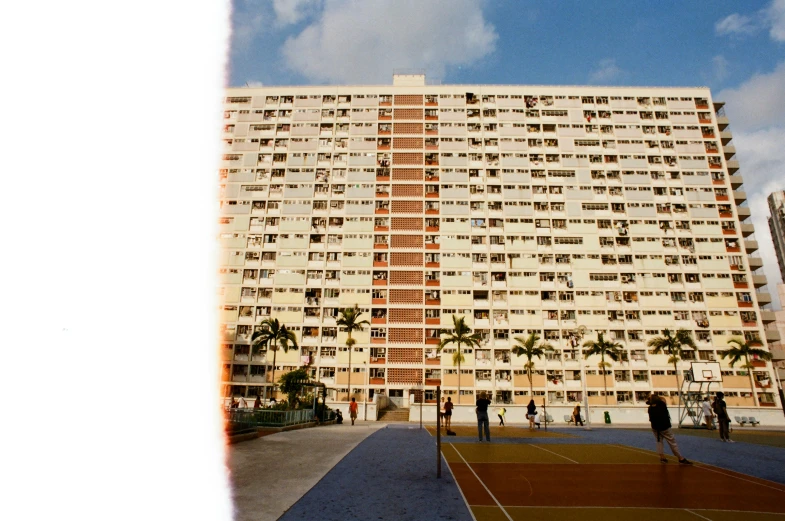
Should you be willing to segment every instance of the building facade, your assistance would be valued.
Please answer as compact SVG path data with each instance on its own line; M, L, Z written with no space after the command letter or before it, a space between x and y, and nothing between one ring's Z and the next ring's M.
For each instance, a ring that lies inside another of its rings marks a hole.
M769 194L768 201L770 212L770 216L768 220L770 231L774 245L781 277L785 282L785 191L780 191Z
M526 404L530 398L523 358L510 353L516 339L535 331L556 350L536 362L532 388L538 403L567 406L587 398L589 403L641 408L652 390L677 400L676 374L666 355L651 354L646 342L666 329L690 329L699 349L687 352L679 370L687 373L690 361L721 361L728 405L753 406L753 391L762 408L779 405L770 362L753 361L754 390L743 367L730 367L716 355L732 337L774 342L779 336L764 326L774 321L761 269L752 227L722 102L714 102L707 88L648 88L476 85L427 85L422 75L396 76L393 85L229 88L225 100L224 154L220 168L221 318L224 395L270 396L270 385L285 372L302 366L328 387L328 401L369 400L379 393L405 404L413 389L433 402L437 385L458 404L472 404L480 390L491 394L495 403ZM251 336L263 319L277 318L296 332L301 348L276 354L251 352ZM438 354L439 329L452 327L452 315L462 316L483 339L480 349L465 349L460 371L453 365L451 347ZM582 344L601 333L624 346L624 356L603 374L595 357L583 360ZM350 355L336 320L341 309L358 305L371 326L353 335L357 342Z

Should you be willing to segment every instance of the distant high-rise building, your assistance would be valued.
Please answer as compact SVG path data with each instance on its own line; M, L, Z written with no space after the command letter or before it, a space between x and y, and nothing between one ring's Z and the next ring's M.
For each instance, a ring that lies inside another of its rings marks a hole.
M768 198L768 202L770 210L770 216L768 221L771 234L775 249L782 280L785 282L785 191L778 191L770 194Z
M728 405L774 407L778 401L771 362L753 361L754 388L742 363L732 367L717 355L733 337L766 344L780 336L764 328L776 318L763 308L772 298L758 289L766 284L754 241L740 175L722 102L713 102L708 88L478 85L427 85L422 75L396 76L392 85L229 88L225 100L224 152L220 173L221 199L223 378L226 396L271 396L271 386L283 373L301 366L328 387L328 401L365 400L382 393L404 408L413 394L433 403L437 384L456 404L473 404L478 392L488 392L498 404L525 404L531 399L567 409L587 397L589 404L642 410L651 391L664 394L673 405L677 399L676 374L667 354L652 354L646 342L666 330L688 329L698 348L686 351L678 374L685 377L692 361L720 361L724 379L711 390L724 390ZM251 334L268 318L277 318L296 333L300 348L274 354L252 352ZM482 339L479 348L464 346L461 368L453 364L454 344L437 353L441 328L453 328L453 316L461 316ZM517 339L534 332L555 349L534 361L533 397L525 369L526 359L512 354ZM622 358L605 369L594 356L584 361L582 344L600 335L622 345ZM357 344L346 347L346 334L336 322L342 310L356 304L370 325L352 334ZM640 411L624 418L646 418Z

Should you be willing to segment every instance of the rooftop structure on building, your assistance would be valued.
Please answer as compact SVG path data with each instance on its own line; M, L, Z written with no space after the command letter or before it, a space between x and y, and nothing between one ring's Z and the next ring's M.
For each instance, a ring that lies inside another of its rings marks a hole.
M396 76L392 85L228 88L225 101L224 153L220 172L221 200L223 379L226 395L271 396L271 384L287 371L305 365L310 375L328 386L328 401L369 400L380 394L405 407L413 394L432 403L437 385L458 404L472 404L482 390L498 404L526 404L531 397L524 366L527 360L512 353L517 338L536 332L556 349L534 363L533 398L554 408L581 402L644 411L646 397L654 391L677 403L677 377L665 354L652 354L646 342L666 330L689 329L699 349L686 351L678 373L689 377L690 362L717 361L722 365L723 389L729 406L774 409L779 403L770 362L754 361L752 389L747 370L717 356L733 337L766 345L780 336L765 326L775 320L762 270L738 164L722 102L714 101L708 88L487 85L428 85L421 72ZM296 332L300 348L276 353L252 353L251 336L264 319L276 318ZM437 353L441 328L452 328L454 316L461 316L483 339L479 348L463 348L465 361L454 367L451 346ZM598 357L582 358L583 344L601 334L623 345L623 357L602 374ZM357 304L370 326L352 335L357 342L350 352L336 320L343 309Z

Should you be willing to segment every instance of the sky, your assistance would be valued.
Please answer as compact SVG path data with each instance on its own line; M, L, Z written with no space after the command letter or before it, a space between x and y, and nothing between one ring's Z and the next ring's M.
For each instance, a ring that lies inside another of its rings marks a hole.
M725 102L749 205L774 304L778 305L774 283L781 283L768 226L766 197L771 191L785 189L785 0L688 2L579 1L461 0L234 0L228 84L234 86L365 84L391 84L393 69L407 68L425 69L427 78L446 84L518 84L644 86L710 86L714 100Z

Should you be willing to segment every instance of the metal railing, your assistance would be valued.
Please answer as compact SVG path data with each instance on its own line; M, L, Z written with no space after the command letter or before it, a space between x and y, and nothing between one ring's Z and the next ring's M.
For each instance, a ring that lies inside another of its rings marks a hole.
M230 409L227 413L227 417L229 425L229 430L234 431L249 429L257 427L280 427L311 422L314 418L314 411L309 409L285 411L262 409L245 408L243 409Z

